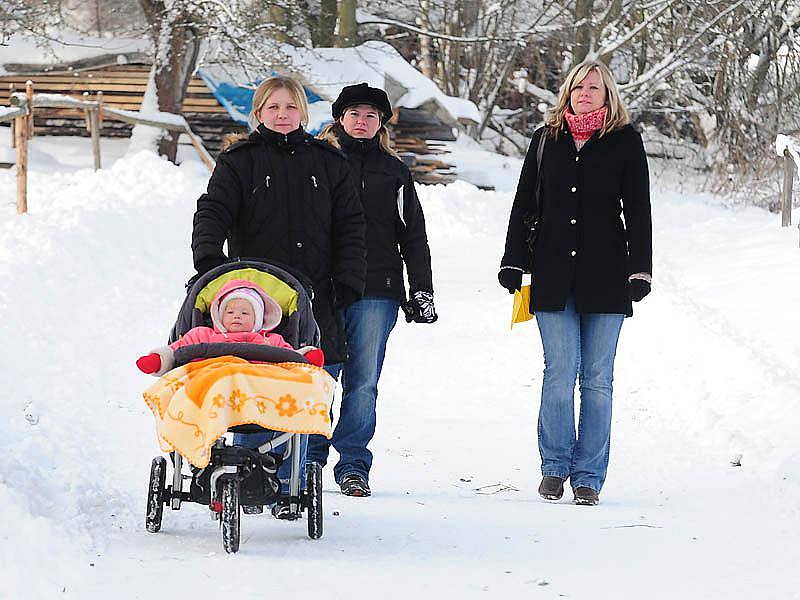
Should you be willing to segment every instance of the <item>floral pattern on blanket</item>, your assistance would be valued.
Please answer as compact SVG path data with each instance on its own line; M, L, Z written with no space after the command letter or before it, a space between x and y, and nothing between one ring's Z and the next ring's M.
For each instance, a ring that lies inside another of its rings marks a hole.
M268 429L287 432L331 436L330 408L335 388L335 380L323 369L312 365L293 363L269 364L251 363L232 355L188 363L168 372L142 394L154 416L160 446L163 452L176 451L193 465L201 468L207 465L212 444L232 426L244 424L256 424Z

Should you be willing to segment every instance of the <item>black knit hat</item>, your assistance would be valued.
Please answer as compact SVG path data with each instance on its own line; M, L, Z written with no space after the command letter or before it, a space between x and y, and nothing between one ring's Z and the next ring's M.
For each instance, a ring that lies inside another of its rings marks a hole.
M392 117L392 108L386 92L382 89L370 87L367 83L362 83L355 85L345 86L332 106L332 116L337 122L347 108L355 105L364 104L373 106L381 112L381 123L384 124Z

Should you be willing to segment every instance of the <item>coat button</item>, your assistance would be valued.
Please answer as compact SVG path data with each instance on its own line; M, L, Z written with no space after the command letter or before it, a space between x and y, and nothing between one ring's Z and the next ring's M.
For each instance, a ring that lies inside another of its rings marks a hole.
M575 160L577 163L580 159L580 157L578 156L577 157L576 155Z
M572 257L576 256L577 252L576 250L572 250L570 254L571 254Z
M297 242L296 245L298 248L302 248L303 246L302 242Z
M577 191L577 188L573 186L571 189L571 193L572 191L573 193Z
M578 222L574 218L570 220L570 224L574 225Z

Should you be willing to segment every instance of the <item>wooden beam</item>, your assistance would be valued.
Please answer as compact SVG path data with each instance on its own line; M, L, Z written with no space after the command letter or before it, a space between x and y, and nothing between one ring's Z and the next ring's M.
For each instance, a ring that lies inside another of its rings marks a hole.
M791 226L792 196L792 191L794 175L796 170L796 166L793 158L788 148L784 149L784 173L782 193L782 227Z
M26 117L18 117L15 122L16 154L17 205L17 210L18 214L27 213L27 127Z
M90 108L87 111L89 119L91 137L94 162L94 169L98 171L101 167L101 162L100 143L99 139L100 135L99 114L99 109Z
M215 167L215 163L206 150L202 143L192 131L187 127L185 132L188 136L199 155L201 159L209 170L213 172Z
M34 134L34 121L33 98L33 82L29 79L25 84L26 95L29 109L27 120L27 130L26 134L30 140Z

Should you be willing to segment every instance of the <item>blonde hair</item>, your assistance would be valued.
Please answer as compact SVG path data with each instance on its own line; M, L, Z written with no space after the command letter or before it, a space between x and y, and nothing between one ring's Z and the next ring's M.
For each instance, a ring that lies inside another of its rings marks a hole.
M595 61L587 61L577 65L570 70L564 82L560 87L557 105L549 114L545 122L546 127L550 128L550 135L556 138L565 125L565 115L570 109L570 94L581 81L593 70L599 74L606 88L606 98L605 102L606 112L604 126L600 129L599 138L613 130L630 123L630 117L620 97L618 89L612 73L605 64Z
M382 123L376 135L378 136L378 144L381 150L394 157L400 160L399 156L391 145L391 138L386 125ZM338 122L328 124L318 133L317 138L326 142L338 149L341 149L341 144L338 138L335 128Z
M260 123L258 114L274 91L282 88L288 90L298 107L301 117L301 125L306 125L309 121L309 114L308 105L305 93L301 85L295 80L289 77L281 76L274 76L266 79L259 85L254 94L252 102L252 107L248 117L248 122L254 130Z

